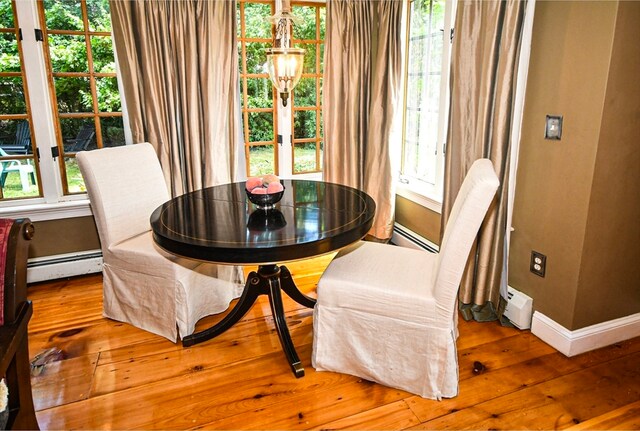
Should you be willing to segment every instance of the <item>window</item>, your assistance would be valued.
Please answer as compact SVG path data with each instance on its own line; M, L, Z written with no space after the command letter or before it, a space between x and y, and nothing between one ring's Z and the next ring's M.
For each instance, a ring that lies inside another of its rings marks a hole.
M89 0L75 1L45 0L38 3L44 35L44 48L51 94L56 130L63 194L84 193L85 189L74 155L79 151L125 144L121 107L111 35L111 26L108 0Z
M267 19L275 13L275 2L267 0L239 0L237 4L239 66L241 103L247 174L251 176L273 173L283 176L290 176L294 174L316 174L322 171L322 150L321 101L323 44L325 25L325 8L323 3L292 3L292 13L301 20L293 26L293 45L306 49L303 77L291 96L293 102L283 107L273 89L265 66L266 62L265 48L273 45L272 23Z
M442 199L442 189L447 118L448 109L447 100L447 92L449 77L450 39L451 31L452 1L440 0L409 0L407 11L407 29L405 67L402 151L399 193L411 198L417 195L424 197L433 202L440 203Z
M108 0L0 0L0 162L2 170L0 177L0 206L7 215L7 208L41 208L37 204L70 204L77 201L87 209L71 216L90 214L86 200L84 184L75 161L76 151L125 144L124 131L112 43L109 4ZM58 218L56 215L39 219Z

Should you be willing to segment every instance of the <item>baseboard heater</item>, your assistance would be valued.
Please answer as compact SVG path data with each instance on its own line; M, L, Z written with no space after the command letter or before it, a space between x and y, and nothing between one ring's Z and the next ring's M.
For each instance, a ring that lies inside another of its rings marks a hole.
M507 303L504 314L516 327L523 330L531 328L533 310L532 305L532 298L508 285L508 294Z
M391 242L396 245L410 248L426 250L433 253L437 253L439 250L439 246L411 230L395 222Z
M102 271L102 254L100 250L91 250L87 251L34 258L29 259L27 266L27 282L32 283L100 272Z

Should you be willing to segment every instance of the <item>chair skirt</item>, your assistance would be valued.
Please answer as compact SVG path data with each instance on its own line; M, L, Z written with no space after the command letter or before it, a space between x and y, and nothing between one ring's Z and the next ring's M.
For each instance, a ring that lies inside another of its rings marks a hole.
M155 244L150 231L120 243L108 250L103 250L103 316L130 324L174 341L194 332L197 321L205 316L225 311L232 300L240 295L244 287L242 268L235 266L227 266L202 263L189 259L179 258L163 251Z
M317 371L332 371L353 375L391 387L404 390L427 398L439 400L444 397L448 398L456 396L458 392L458 370L455 328L438 328L422 323L411 322L368 313L364 311L341 307L325 306L319 303L314 310L314 332L312 364Z

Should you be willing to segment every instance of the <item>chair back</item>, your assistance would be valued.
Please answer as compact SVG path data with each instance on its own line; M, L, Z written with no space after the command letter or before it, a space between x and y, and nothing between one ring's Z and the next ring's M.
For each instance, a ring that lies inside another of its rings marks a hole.
M77 154L77 161L84 179L102 246L103 252L111 246L130 238L150 230L150 215L160 205L171 198L155 149L148 143L136 144L81 152Z
M30 145L30 135L29 124L27 121L23 121L19 123L16 129L16 136L15 145L17 146L24 147L25 155Z
M95 129L93 125L84 125L80 130L77 135L75 139L75 143L72 150L77 152L81 151L85 151L89 149L90 144L92 144L95 133Z
M34 230L29 218L17 219L0 218L0 326L14 323L18 316L20 308L27 299L27 266L29 243L33 236Z
M16 128L15 139L13 143L11 144L2 143L2 149L12 154L29 154L32 150L31 146L31 142L29 124L27 121L21 121Z
M449 317L453 316L452 311L455 307L458 290L470 251L482 223L499 185L499 181L493 168L491 161L487 159L479 159L474 162L467 174L456 198L445 228L443 239L438 256L434 295L439 309Z

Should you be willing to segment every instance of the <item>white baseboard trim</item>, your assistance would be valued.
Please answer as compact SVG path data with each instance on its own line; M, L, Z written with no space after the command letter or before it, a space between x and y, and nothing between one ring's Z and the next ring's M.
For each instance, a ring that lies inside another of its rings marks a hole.
M27 267L27 282L32 283L81 275L99 272L102 272L102 254L100 250L91 250L86 252L62 254L29 259Z
M432 252L438 252L439 246L413 231L395 222L392 234L391 242L398 246L422 250L426 250Z
M540 312L535 311L532 320L531 332L539 338L565 355L569 357L629 339L640 336L640 313L620 318L572 331L565 328Z

